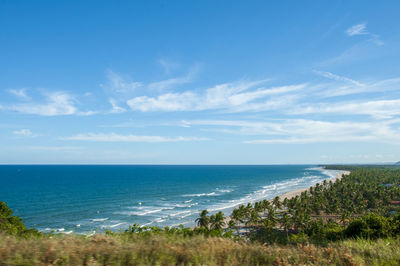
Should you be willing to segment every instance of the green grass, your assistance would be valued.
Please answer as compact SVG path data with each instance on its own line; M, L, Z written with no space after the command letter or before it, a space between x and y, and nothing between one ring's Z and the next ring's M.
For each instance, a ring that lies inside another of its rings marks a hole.
M243 241L239 241L218 237L211 237L207 238L200 236L191 237L158 235L109 235L99 234L91 237L77 236L78 235L24 238L8 235L0 235L0 265L400 265L400 240L395 238L373 240L359 239L334 242L321 246L309 244L285 245L265 245Z

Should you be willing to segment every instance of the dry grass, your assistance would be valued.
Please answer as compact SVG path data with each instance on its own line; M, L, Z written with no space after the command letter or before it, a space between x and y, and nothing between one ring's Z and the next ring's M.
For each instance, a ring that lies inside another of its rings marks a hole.
M273 245L267 246L254 243L236 242L229 239L217 238L205 238L198 236L189 238L177 237L167 237L160 235L155 235L143 237L132 236L134 237L98 235L88 238L77 236L64 236L46 237L39 239L24 239L11 236L0 235L0 265L333 265L400 265L400 240L379 240L375 241L359 240L345 241L336 243L323 247L312 245L283 246Z

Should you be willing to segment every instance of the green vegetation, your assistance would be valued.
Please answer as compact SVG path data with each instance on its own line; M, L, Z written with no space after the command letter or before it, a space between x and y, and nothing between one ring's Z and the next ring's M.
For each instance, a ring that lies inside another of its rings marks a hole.
M23 223L20 217L16 216L13 215L13 210L9 209L5 202L0 202L0 232L12 235L25 236L23 237L30 236L39 236L41 235L37 230L33 229L27 229Z
M400 169L395 167L368 168L348 167L352 172L335 181L325 181L310 188L294 198L281 200L277 197L270 202L266 200L245 206L242 205L233 210L229 226L237 230L241 228L250 231L249 235L250 239L262 242L284 244L299 240L319 243L348 238L361 237L372 238L397 236L398 232L398 225L400 221L399 206L392 204L400 199ZM334 169L341 168L334 165Z
M222 265L302 264L325 265L331 264L342 265L400 265L400 210L397 202L400 198L400 167L363 167L345 166L352 173L335 182L329 181L318 184L294 198L281 200L278 196L271 201L265 200L251 204L238 206L227 220L221 211L211 215L204 209L196 221L198 226L194 228L173 228L143 227L135 224L125 231L115 232L108 231L90 237L79 235L44 234L24 226L20 218L13 216L11 211L4 202L0 202L0 265L62 264L75 265ZM328 166L333 169L345 169L341 166Z

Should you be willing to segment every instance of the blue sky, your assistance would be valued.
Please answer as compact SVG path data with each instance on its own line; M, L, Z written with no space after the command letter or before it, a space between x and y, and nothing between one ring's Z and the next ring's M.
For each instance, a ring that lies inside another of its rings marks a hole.
M400 34L400 1L63 1L8 1L0 0L0 163L107 163L160 164L256 164L299 163L355 163L394 162L400 160Z

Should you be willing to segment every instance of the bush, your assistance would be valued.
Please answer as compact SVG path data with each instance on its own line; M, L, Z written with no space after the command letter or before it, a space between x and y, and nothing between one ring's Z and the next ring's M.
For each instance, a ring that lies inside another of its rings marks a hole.
M14 235L26 236L33 235L40 235L40 234L37 230L33 229L27 229L22 221L20 217L16 216L13 215L13 211L9 208L5 202L0 202L0 232L3 232L7 234Z
M352 221L351 222L347 227L344 232L345 236L348 237L362 237L366 235L363 235L367 232L368 228L368 226L364 220L360 219L357 218Z
M352 221L345 230L345 235L348 237L363 237L375 239L381 237L388 237L390 233L390 225L385 217L377 215L373 213L366 214L362 219L357 218Z

